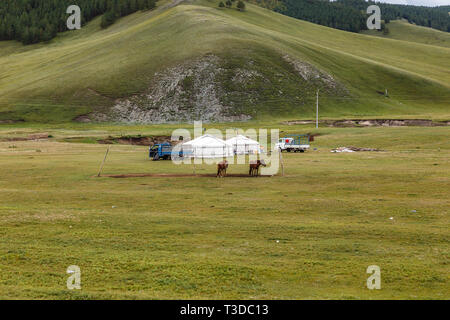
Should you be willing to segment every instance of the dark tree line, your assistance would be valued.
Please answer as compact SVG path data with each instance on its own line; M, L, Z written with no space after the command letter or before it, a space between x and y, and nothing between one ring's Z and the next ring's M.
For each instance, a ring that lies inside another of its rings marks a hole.
M283 14L322 25L343 30L357 32L366 28L366 22L367 16L357 9L334 2L323 1L319 0L282 0L283 6L278 7L274 10Z
M383 20L387 23L392 20L405 19L417 25L428 27L447 32L450 32L450 17L448 13L450 6L435 7L431 7L407 5L398 5L374 2L374 1L365 2L364 0L337 0L337 2L345 6L352 7L361 10L365 10L368 5L375 4L379 6L381 10Z
M102 27L106 27L114 23L117 18L130 14L137 11L151 9L155 7L156 0L0 0L0 40L17 40L27 44L37 43L50 40L56 36L58 32L67 31L66 21L69 16L66 12L67 8L71 5L78 5L81 9L81 22L84 24L96 17L103 14L102 21Z
M372 4L376 4L381 8L382 18L387 24L390 20L401 19L406 19L411 23L436 29L443 31L450 32L450 17L448 14L448 7L430 7L406 5L396 5L383 3L367 2L364 0L337 0L333 2L325 0L280 0L272 2L272 7L274 11L296 18L338 29L355 32L367 29L366 23L368 15L366 12L367 7ZM263 0L257 0L252 2L265 4Z
M438 10L448 13L450 13L450 5L445 5L447 6L441 6L437 7Z

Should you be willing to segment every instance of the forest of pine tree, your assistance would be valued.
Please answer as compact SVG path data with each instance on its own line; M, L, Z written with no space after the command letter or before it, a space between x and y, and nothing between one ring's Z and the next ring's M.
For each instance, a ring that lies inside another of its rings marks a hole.
M368 16L366 12L367 7L372 4L376 4L381 8L382 18L387 24L390 20L401 19L406 19L411 23L436 29L443 31L450 32L450 25L449 6L435 7L430 7L406 5L397 5L361 0L337 0L332 2L325 0L251 0L251 2L259 4L285 15L330 27L348 31L357 32L366 29L366 21Z
M102 20L102 27L106 27L112 24L117 18L128 15L139 10L145 10L154 8L156 4L156 0L0 0L0 40L18 40L25 44L30 44L44 41L48 41L55 37L58 32L67 31L66 22L69 15L65 12L70 5L77 5L81 8L82 24L86 23L95 17L104 14Z
M283 6L276 7L275 11L279 12L285 15L322 25L334 28L348 31L357 32L366 29L366 25L367 15L359 10L350 6L346 6L336 2L332 2L317 0L282 0Z
M363 11L365 11L368 5L375 4L379 6L382 14L382 18L386 23L392 20L401 19L405 19L414 24L422 26L428 27L447 32L450 32L450 17L448 13L449 6L435 7L431 7L407 5L398 5L374 2L372 1L367 2L363 0L337 0L337 3Z

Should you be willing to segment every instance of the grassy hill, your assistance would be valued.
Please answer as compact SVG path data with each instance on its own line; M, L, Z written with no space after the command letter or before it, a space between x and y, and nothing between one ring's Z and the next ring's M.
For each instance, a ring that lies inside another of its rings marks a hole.
M105 31L100 28L99 17L80 30L62 34L48 44L39 44L25 47L15 42L0 42L0 121L21 121L58 122L70 121L82 115L99 120L112 121L145 122L186 121L211 115L218 120L262 119L271 118L282 119L314 117L316 89L321 91L321 113L323 117L376 116L414 116L448 118L450 97L450 48L440 47L345 32L290 18L250 4L245 12L217 8L217 1L159 1L157 10L137 13L121 19ZM382 95L387 88L389 97Z
M386 35L381 32L373 30L362 31L365 34L379 36L385 38L400 40L425 44L450 48L450 33L444 32L430 28L415 25L411 24L406 21L402 20L395 20L386 24L386 26L389 30L389 33Z

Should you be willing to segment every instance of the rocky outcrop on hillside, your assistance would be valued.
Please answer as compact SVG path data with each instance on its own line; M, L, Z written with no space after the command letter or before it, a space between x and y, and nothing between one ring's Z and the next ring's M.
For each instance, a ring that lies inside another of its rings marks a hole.
M123 122L138 123L162 123L191 121L200 119L204 121L231 121L248 120L250 116L243 114L233 114L229 107L222 104L219 96L225 94L216 76L222 71L220 67L219 58L213 55L209 55L200 59L176 66L156 75L147 93L133 96L127 99L117 101L112 110L112 117L116 120Z
M333 78L333 76L315 68L315 67L308 63L294 59L288 55L284 55L283 58L293 66L298 73L305 81L312 82L318 82L322 84L318 86L322 86L329 90L333 91L337 91L336 93L346 92L345 88Z
M104 121L106 116L111 121L130 123L166 123L189 122L199 120L210 122L244 121L252 118L261 112L260 107L271 103L276 109L278 104L290 104L297 106L308 103L308 98L315 95L316 88L320 88L333 95L346 93L345 88L341 85L330 75L317 69L308 63L294 59L287 55L280 55L274 68L249 58L230 57L226 58L213 55L207 55L200 58L183 63L161 71L155 74L146 92L114 101L114 105L107 114L97 115L97 120ZM272 112L268 106L264 112Z

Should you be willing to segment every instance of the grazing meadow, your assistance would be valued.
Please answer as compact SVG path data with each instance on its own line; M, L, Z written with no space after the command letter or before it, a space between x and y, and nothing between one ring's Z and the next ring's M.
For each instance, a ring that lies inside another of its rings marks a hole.
M448 127L396 127L338 128L279 125L283 135L289 132L318 134L307 153L283 153L284 176L214 178L206 174L215 174L215 165L197 165L196 176L111 178L106 175L141 173L188 175L193 173L193 165L175 165L170 161L149 161L146 146L112 144L101 177L96 177L108 145L96 143L96 139L138 133L148 135L170 134L176 126L119 126L74 124L72 128L62 128L56 125L20 127L16 125L2 126L0 134L0 298L67 299L388 299L446 299L449 294L449 227L450 145ZM377 264L381 269L381 290L368 290L366 268ZM81 290L68 290L66 268L77 264L81 270ZM381 150L376 152L330 153L332 149L340 146L372 147ZM228 174L247 174L247 165L229 165ZM43 133L49 138L27 140L31 136ZM276 127L261 122L260 127Z

